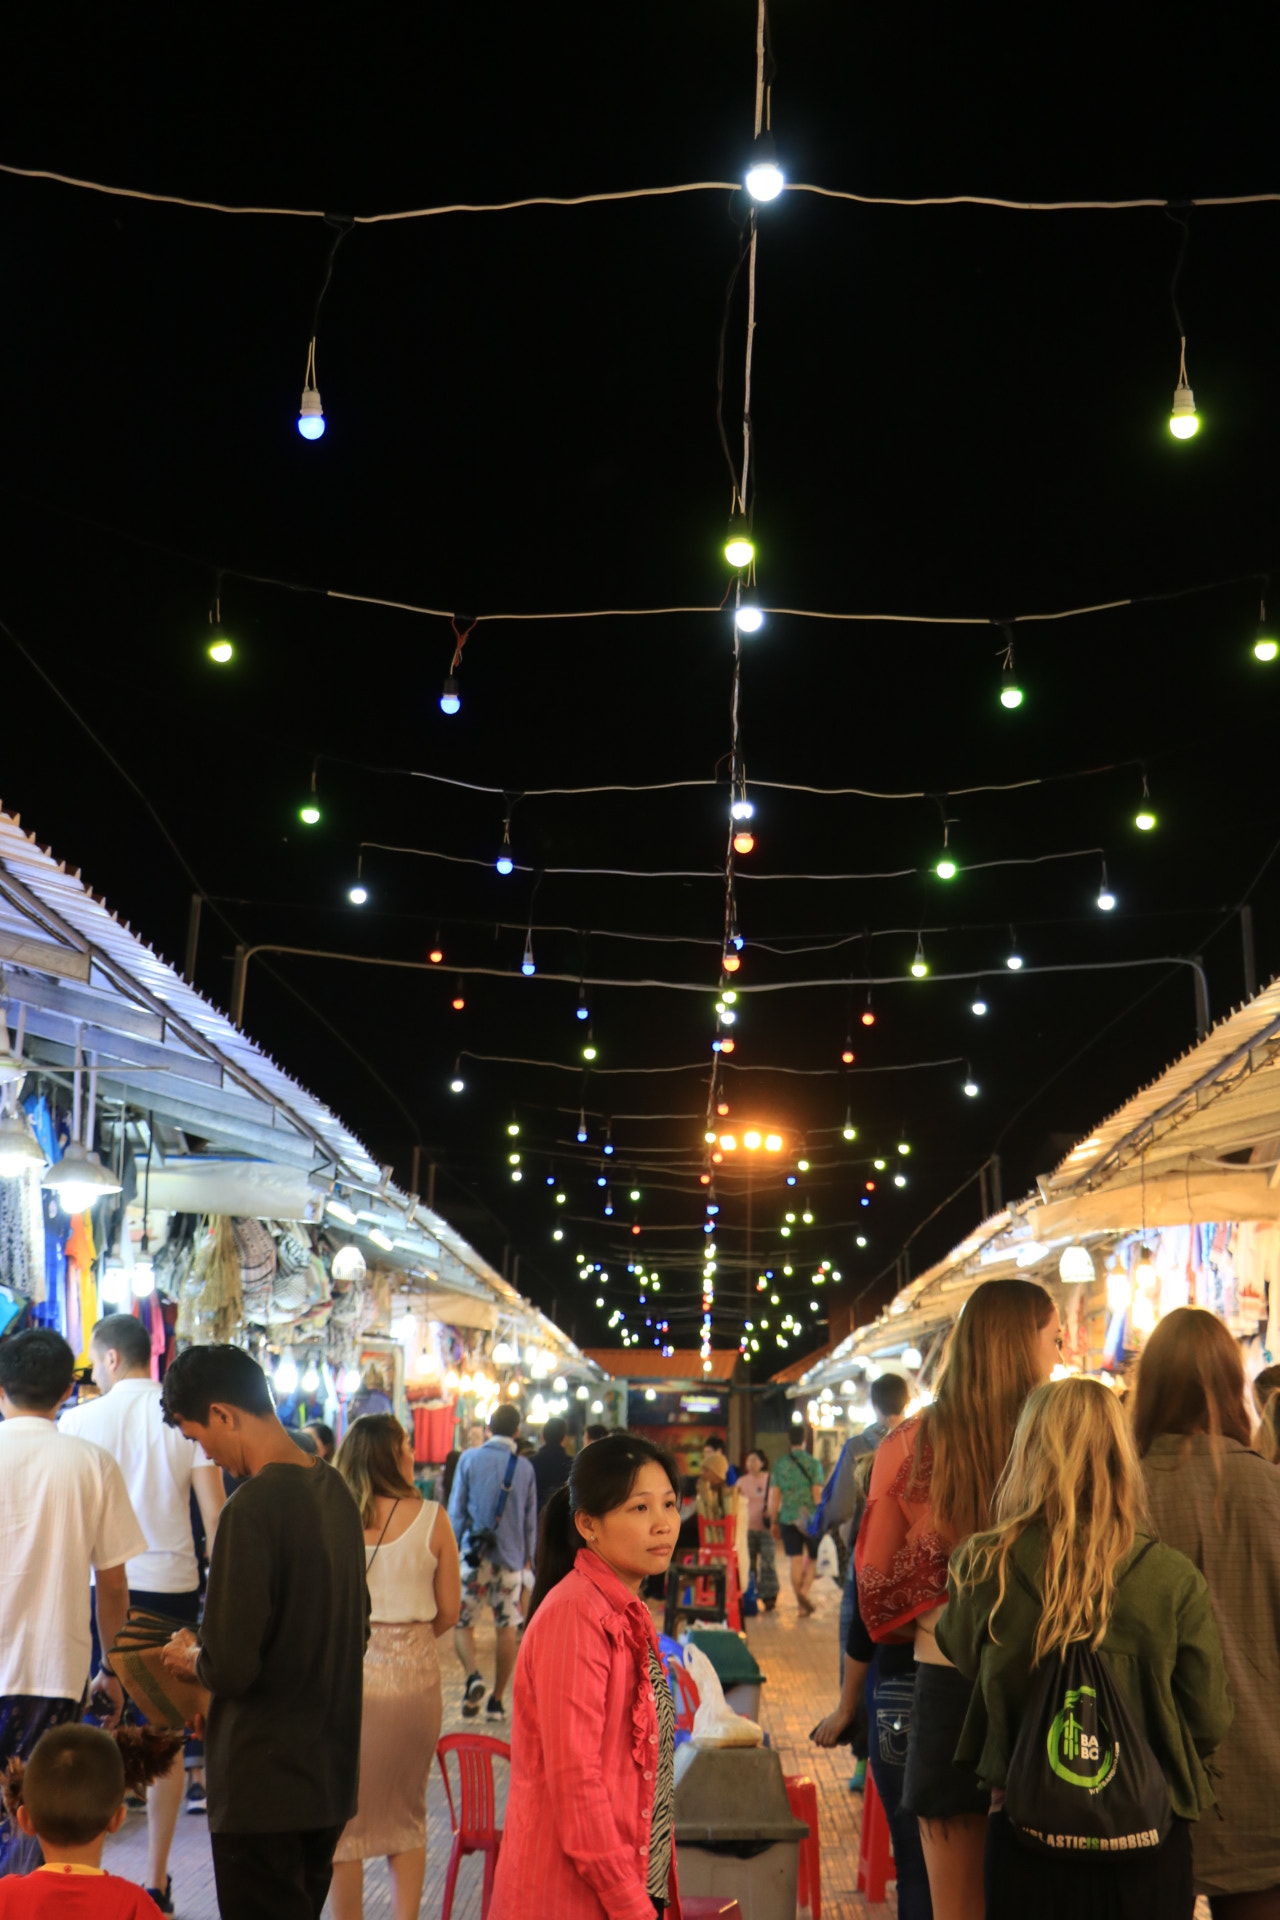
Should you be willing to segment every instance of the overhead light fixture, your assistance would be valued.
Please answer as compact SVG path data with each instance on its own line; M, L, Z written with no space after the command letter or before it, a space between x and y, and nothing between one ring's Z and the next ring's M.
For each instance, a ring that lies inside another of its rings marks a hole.
M746 188L752 199L759 203L771 203L783 192L786 178L778 164L774 140L770 131L762 131L756 136L744 178Z
M755 810L753 802L748 798L744 786L734 798L731 805L731 819L736 822L746 821L753 818Z
M304 1394L311 1395L318 1391L320 1383L319 1372L313 1358L308 1363L301 1377L300 1385Z
M276 1366L273 1377L273 1385L281 1396L286 1399L290 1397L298 1390L299 1382L298 1369L292 1359L286 1356Z
M582 1021L589 1019L589 1010L585 996L585 984L580 982L579 1001L576 1010L576 1018Z
M209 613L209 623L211 630L211 636L207 648L209 658L216 664L220 665L229 663L233 656L234 649L231 641L220 627L220 589L221 575L218 575L219 586Z
M745 514L737 513L732 516L724 546L725 559L731 567L741 570L751 564L755 554L754 543Z
M394 1241L379 1227L375 1226L369 1229L367 1237L376 1245L389 1253L394 1250Z
M456 677L451 674L446 677L439 701L441 712L452 717L460 711L461 703Z
M331 1217L346 1225L355 1227L357 1220L357 1216L354 1210L341 1200L330 1196L325 1202L325 1211Z
M455 1094L463 1093L465 1084L461 1074L459 1057L455 1062L453 1078L450 1083L451 1091Z
M319 824L321 817L321 811L313 788L299 809L299 817L304 824L311 825Z
M953 879L957 871L956 862L948 855L944 855L937 863L935 868L936 876L945 881Z
M465 1007L465 997L462 979L459 978L456 984L455 991L451 1004L454 1011L462 1011Z
M0 1117L0 1177L12 1178L22 1174L29 1168L44 1168L46 1159L25 1112L20 1106L15 1106Z
M1096 1276L1093 1258L1087 1248L1079 1245L1071 1245L1064 1249L1059 1262L1059 1278L1066 1284L1091 1284Z
M102 1164L96 1152L88 1151L74 1139L69 1145L61 1160L48 1168L41 1181L43 1189L56 1192L62 1210L69 1215L80 1214L103 1198L121 1192L121 1182Z

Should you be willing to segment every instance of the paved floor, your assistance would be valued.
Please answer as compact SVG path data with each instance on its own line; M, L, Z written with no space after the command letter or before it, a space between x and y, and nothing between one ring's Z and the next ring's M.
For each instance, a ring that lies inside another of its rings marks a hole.
M823 1580L815 1587L816 1615L802 1618L785 1592L775 1613L748 1622L748 1640L766 1678L761 1715L787 1773L806 1773L817 1785L819 1800L822 1911L827 1920L886 1920L897 1913L892 1883L885 1904L872 1906L855 1893L862 1797L848 1792L850 1764L847 1748L825 1753L809 1744L808 1731L837 1700L838 1593L833 1582ZM180 1920L218 1920L206 1820L182 1814L172 1860L176 1910ZM448 1812L436 1764L428 1793L428 1865L421 1915L433 1920L439 1915L450 1844ZM109 1843L103 1863L112 1871L140 1881L145 1873L145 1820L132 1813L119 1836ZM462 1674L447 1640L442 1649L445 1732L467 1727L506 1734L504 1729L460 1719ZM453 1909L454 1920L480 1920L481 1863L478 1858L462 1863ZM365 1920L390 1920L391 1910L385 1864L371 1861L365 1875Z

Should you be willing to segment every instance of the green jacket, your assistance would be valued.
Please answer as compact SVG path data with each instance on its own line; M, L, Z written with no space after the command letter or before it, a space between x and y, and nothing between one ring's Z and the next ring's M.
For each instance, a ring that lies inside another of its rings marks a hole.
M1193 1820L1216 1803L1204 1762L1223 1738L1233 1715L1216 1624L1205 1580L1182 1554L1157 1542L1119 1585L1102 1649L1165 1774L1175 1815ZM1041 1609L1010 1570L993 1637L990 1618L997 1591L996 1575L973 1588L957 1589L953 1557L948 1601L937 1626L938 1646L960 1671L976 1682L955 1760L974 1769L981 1784L1002 1789L1032 1685L1031 1651ZM1043 1528L1029 1528L1010 1555L1036 1593L1040 1593L1046 1546ZM1130 1562L1149 1538L1140 1532Z

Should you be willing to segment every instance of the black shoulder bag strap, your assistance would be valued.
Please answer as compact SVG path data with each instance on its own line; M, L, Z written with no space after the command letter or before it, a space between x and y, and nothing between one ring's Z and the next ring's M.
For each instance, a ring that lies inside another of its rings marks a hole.
M366 1569L366 1578L377 1556L395 1512L400 1502L398 1496L394 1501L386 1520Z
M492 1522L488 1531L495 1532L501 1519L514 1476L519 1457L517 1453L513 1451L509 1460L499 1494Z

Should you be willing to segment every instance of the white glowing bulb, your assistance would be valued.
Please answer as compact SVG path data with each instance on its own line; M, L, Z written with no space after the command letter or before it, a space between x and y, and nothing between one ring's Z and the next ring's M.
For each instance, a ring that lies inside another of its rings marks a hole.
M299 1382L298 1370L294 1362L286 1356L277 1366L274 1376L274 1384L281 1396L288 1399L297 1389Z

